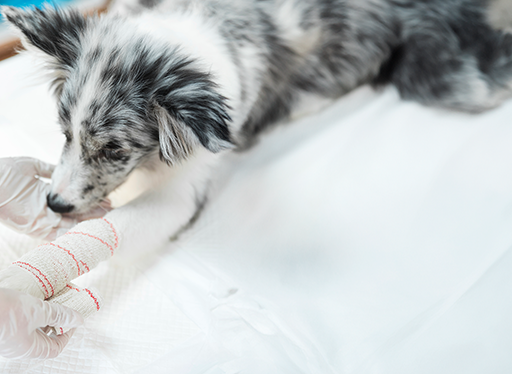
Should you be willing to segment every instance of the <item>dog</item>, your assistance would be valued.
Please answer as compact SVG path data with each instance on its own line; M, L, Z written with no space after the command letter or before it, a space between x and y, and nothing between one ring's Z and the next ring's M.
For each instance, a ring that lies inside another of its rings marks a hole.
M334 99L363 84L393 84L404 99L415 100L427 105L471 112L480 112L498 105L512 94L512 34L492 26L489 20L490 2L481 0L119 0L106 15L84 16L76 10L49 8L21 9L3 6L3 16L20 34L25 48L42 59L51 73L58 107L59 122L66 139L61 158L52 177L52 189L47 198L49 208L59 213L81 213L87 211L124 182L135 169L150 168L163 179L154 189L106 215L116 225L122 238L122 250L130 252L161 245L191 225L200 213L208 198L209 181L215 178L215 169L228 151L242 151L254 145L263 134L298 110L313 97Z

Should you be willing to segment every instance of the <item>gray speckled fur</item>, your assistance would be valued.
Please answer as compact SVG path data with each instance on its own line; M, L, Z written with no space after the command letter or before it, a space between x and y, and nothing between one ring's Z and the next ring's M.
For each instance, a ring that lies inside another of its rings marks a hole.
M5 16L26 37L26 44L47 54L56 73L55 84L62 130L70 135L60 164L68 162L72 148L80 154L80 162L71 166L76 190L68 201L83 210L118 186L133 169L143 164L157 152L169 165L184 161L200 145L215 153L234 146L242 149L252 145L260 133L291 113L300 96L306 93L335 98L362 84L394 84L405 99L417 100L425 104L475 112L494 107L510 96L512 85L512 34L492 27L487 19L489 3L484 0L150 0L120 0L114 4L115 16L82 18L74 11L2 9ZM217 77L197 67L193 59L176 46L165 45L143 35L131 34L129 19L146 12L158 14L176 13L185 15L196 11L221 37L240 82L239 107L232 107L232 101L219 93ZM72 130L72 123L79 124L81 131ZM84 96L88 86L90 94L87 102ZM234 125L233 118L241 123Z
M296 0L292 1L282 0L244 1L216 0L201 1L208 16L219 19L219 27L226 40L241 77L248 75L240 51L249 48L257 49L265 59L258 72L262 84L258 88L258 98L243 127L243 139L250 145L258 133L289 113L298 94L305 91L331 97L337 97L364 83L391 83L397 86L403 98L420 101L425 104L475 112L482 111L500 104L511 93L512 57L512 36L505 31L493 29L487 19L488 1L482 0ZM301 16L300 26L304 35L320 32L313 45L305 50L299 50L282 35L287 33L280 26L283 20L278 17L280 7L290 3ZM176 7L188 7L190 2L175 1ZM166 2L164 0L150 5L154 8ZM255 88L251 86L243 86L244 93Z

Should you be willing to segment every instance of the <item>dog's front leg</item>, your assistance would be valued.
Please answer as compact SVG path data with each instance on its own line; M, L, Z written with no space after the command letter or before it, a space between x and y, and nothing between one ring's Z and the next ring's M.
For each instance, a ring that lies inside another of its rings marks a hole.
M168 175L160 185L122 207L111 211L102 219L84 221L55 241L41 246L25 255L6 269L0 272L0 287L10 288L25 292L42 299L47 299L56 295L69 285L71 280L95 267L99 262L107 259L116 252L121 252L129 255L161 246L173 235L186 226L205 200L210 174L221 156L201 149L185 162L168 170Z

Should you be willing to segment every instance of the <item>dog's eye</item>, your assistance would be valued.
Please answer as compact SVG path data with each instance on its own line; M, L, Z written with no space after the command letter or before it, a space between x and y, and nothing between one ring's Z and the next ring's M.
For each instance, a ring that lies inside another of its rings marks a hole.
M123 150L122 149L116 150L106 149L102 149L98 154L98 158L112 160L120 160L126 157L127 153Z
M72 141L72 137L71 133L66 131L65 133L64 131L65 139L66 137L66 142L68 142L68 143Z

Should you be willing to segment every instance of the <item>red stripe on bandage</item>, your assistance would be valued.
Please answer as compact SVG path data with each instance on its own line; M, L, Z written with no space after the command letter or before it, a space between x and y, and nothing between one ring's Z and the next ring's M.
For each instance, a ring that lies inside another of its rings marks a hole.
M111 228L113 232L115 239L115 247L117 250L118 246L118 236L116 231L112 223L107 220L108 219L102 218Z
M81 290L77 288L75 288L71 286L68 284L65 286L71 289L76 290L78 292L82 291Z
M88 272L90 271L90 270L86 263L81 260L80 259L80 263L85 267Z
M48 283L52 289L52 295L54 294L54 290L52 285L41 271L33 266L27 263L19 261L13 263L13 265L16 265L23 269L28 270L31 274L35 276L38 281L40 282L43 287L45 292L46 298L50 297L48 290L45 284L44 283L31 269L35 270L40 273L43 277ZM21 266L21 264L29 267L29 269L24 268L26 267Z
M60 249L66 252L72 257L76 264L78 271L78 275L84 274L81 271L79 264L74 255L68 250L56 244L50 242L48 245L51 245Z
M100 308L99 304L96 298L92 293L91 291L85 288L84 287L84 291L86 291L91 297L94 301L96 305L98 311Z
M67 232L67 233L63 235L74 235L72 234L78 235L82 235L95 239L99 241L105 245L110 249L112 255L114 254L114 250L112 246L101 239L95 236L91 235L87 233L81 232Z

